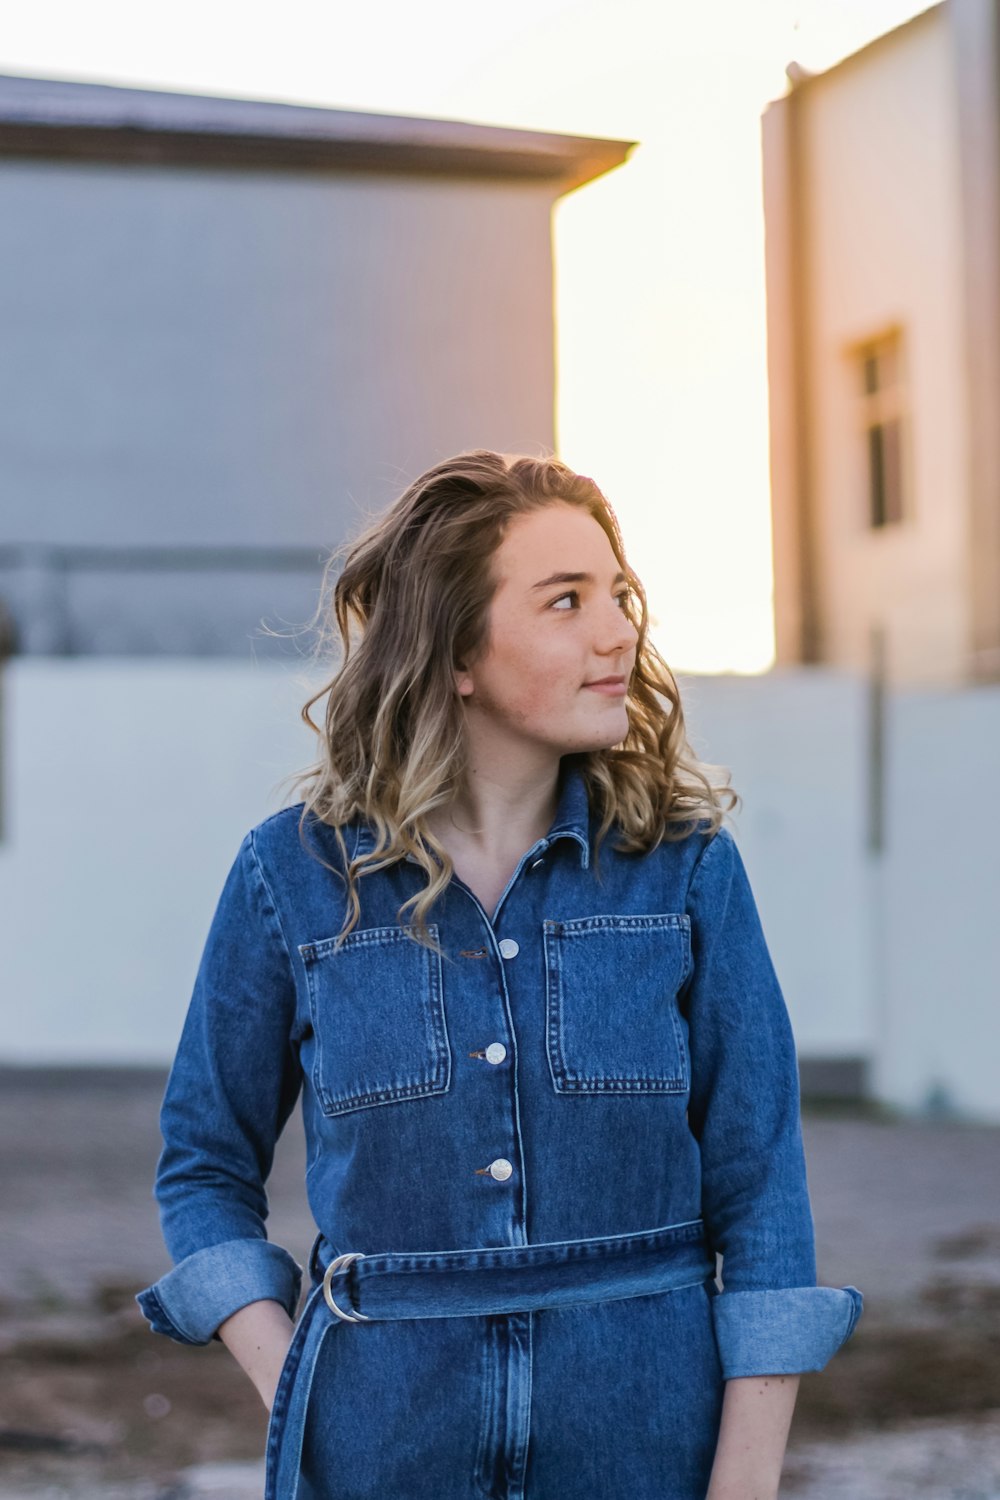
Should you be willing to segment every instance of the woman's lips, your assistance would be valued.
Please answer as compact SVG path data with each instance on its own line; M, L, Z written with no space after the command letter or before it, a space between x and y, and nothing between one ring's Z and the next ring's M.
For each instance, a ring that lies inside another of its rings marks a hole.
M597 692L612 695L624 695L626 691L626 684L623 678L612 679L584 684L584 687Z

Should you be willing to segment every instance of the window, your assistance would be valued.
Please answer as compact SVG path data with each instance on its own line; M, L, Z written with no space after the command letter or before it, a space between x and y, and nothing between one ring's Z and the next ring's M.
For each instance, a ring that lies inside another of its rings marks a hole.
M856 382L861 408L868 496L868 523L871 528L881 528L905 520L908 508L906 502L904 384L901 334L893 330L860 346L855 350Z

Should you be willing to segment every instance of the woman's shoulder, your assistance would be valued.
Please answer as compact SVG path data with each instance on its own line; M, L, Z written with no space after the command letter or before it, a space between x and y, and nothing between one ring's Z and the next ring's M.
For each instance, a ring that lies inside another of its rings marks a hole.
M256 858L276 872L281 872L303 861L318 858L323 862L342 869L343 861L336 829L322 820L313 812L306 809L305 801L299 801L264 817L247 831L243 842L250 845ZM352 856L358 828L352 821L339 829L346 845L348 856Z
M730 853L736 845L734 832L724 820L715 820L706 815L700 819L697 828L691 833L691 840L696 860L701 861L710 851Z
M637 879L661 900L671 902L671 910L686 910L689 897L700 881L699 871L707 871L712 877L718 872L723 880L732 863L733 835L725 824L700 811L685 820L672 819L663 826L656 841L639 849L612 841L613 858L634 866Z
M704 812L683 821L673 821L669 823L657 848L668 852L669 857L682 864L692 872L703 861L710 851L729 853L735 846L734 835L726 823Z
M705 884L727 883L731 876L734 864L739 858L737 844L733 832L725 822L702 813L684 823L673 822L652 853L669 882L669 888L683 900L686 909L690 898Z

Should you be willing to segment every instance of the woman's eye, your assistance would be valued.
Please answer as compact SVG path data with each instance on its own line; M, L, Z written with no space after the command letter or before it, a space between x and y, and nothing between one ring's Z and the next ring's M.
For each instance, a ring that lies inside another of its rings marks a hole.
M559 604L566 599L579 600L579 593L577 590L571 590L552 601L552 607ZM631 590L625 590L616 596L620 605L624 610L631 598Z

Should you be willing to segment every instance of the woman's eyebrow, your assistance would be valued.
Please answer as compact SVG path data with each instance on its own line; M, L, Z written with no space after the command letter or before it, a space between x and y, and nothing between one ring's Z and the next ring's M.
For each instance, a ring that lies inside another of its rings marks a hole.
M585 572L557 572L531 586L532 591L550 587L556 584L581 582L591 584L596 582L595 575ZM612 587L621 582L627 582L627 575L619 570L612 581Z

